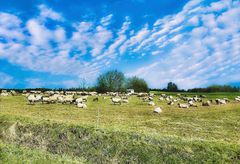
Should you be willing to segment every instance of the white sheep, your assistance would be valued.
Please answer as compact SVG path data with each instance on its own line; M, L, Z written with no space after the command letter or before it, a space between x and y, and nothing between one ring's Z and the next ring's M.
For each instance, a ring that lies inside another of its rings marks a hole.
M122 102L125 103L129 103L129 100L127 99L123 99Z
M216 99L215 102L216 100L216 104L221 105L222 104L226 104L227 103L226 100L222 99Z
M87 105L83 103L79 103L78 102L77 107L85 109L87 108Z
M188 104L192 107L198 107L197 104L196 105L193 101L189 101Z
M209 101L205 102L202 102L202 106L210 106L211 102Z
M159 97L159 100L162 101L165 99L163 97Z
M179 104L181 103L178 104L179 108L189 108L189 104Z
M160 107L156 107L158 108L155 108L153 112L156 113L161 113L162 111L162 109Z
M113 97L111 99L114 105L116 104L120 104L121 106L121 100L122 102L121 98Z
M81 98L82 97L78 98L75 100L76 104L83 103L83 99Z
M153 106L155 106L155 103L152 101L151 100L148 104L148 105Z
M235 101L240 102L240 96L237 96L235 99Z
M42 100L42 95L38 95L30 94L27 98L30 104L34 104L36 102L40 102L38 101Z

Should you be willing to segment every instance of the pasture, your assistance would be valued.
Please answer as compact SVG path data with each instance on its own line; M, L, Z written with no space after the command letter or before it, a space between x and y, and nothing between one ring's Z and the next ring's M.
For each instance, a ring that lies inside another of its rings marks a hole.
M235 102L234 98L240 95L239 93L214 93L206 94L207 99L221 98L225 97L229 98L231 102L225 105L218 105L214 104L208 107L200 105L196 108L191 107L187 109L178 108L177 103L171 106L167 105L165 101L158 101L159 92L155 92L154 99L155 107L147 105L148 103L141 101L137 96L130 96L129 103L118 105L113 105L109 97L106 98L100 97L98 102L93 102L94 96L89 96L87 103L87 109L79 109L75 105L51 104L43 104L39 103L32 105L28 105L26 98L22 95L14 96L1 97L0 104L0 142L0 161L19 160L31 163L31 161L42 162L48 160L58 163L144 163L162 163L166 162L175 163L199 163L200 161L214 163L239 163L240 157L240 103ZM160 106L164 111L159 114L153 113L153 109ZM39 153L39 157L32 157L30 161L27 161L27 156L32 156ZM189 96L197 95L195 93L185 93ZM178 93L166 93L174 96Z

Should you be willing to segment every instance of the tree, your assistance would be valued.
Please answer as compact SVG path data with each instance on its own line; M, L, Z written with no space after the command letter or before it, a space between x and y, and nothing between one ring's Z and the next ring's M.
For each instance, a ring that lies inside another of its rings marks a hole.
M178 88L176 84L172 82L169 82L167 86L167 90L173 92L179 91L178 90Z
M87 89L86 86L87 86L87 82L85 78L81 78L80 80L80 84L79 89L82 90L82 91Z
M124 75L123 73L116 70L112 70L114 71L109 71L105 73L100 75L97 79L97 91L101 93L108 92L115 92L124 91L125 89L124 85L125 79Z
M127 84L126 85L128 89L134 89L135 92L148 92L149 90L148 85L144 79L139 78L135 76L133 77L132 77L127 80Z

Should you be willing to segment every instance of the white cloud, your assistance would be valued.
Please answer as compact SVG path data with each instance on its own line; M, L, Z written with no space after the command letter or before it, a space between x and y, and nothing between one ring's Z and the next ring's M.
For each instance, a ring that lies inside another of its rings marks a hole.
M209 84L217 83L222 84L230 82L232 80L236 81L240 79L239 75L240 65L240 48L239 41L240 37L239 30L239 25L240 21L238 16L240 13L239 2L235 1L222 1L217 4L212 4L205 6L198 1L198 2L191 1L189 5L188 3L181 12L186 15L182 17L187 20L180 19L175 16L168 16L162 19L157 20L149 38L139 45L136 50L140 52L144 51L147 47L147 52L151 50L154 46L159 44L160 50L169 45L171 45L170 52L158 58L158 64L152 68L152 64L141 67L130 73L132 75L137 75L146 79L150 83L152 87L165 87L168 81L172 81L177 83L183 89L195 87L205 86ZM189 22L179 24L176 22ZM155 49L151 54L155 54L156 48ZM218 11L218 14L212 13ZM173 33L174 30L178 32Z
M36 78L27 78L26 80L25 78L26 87L29 88L40 88L44 86L45 85L44 82L43 83L40 79Z
M45 26L40 24L37 20L32 19L27 22L27 28L31 36L31 41L33 45L47 45L50 40L52 37L52 32L45 27Z
M1 88L5 87L5 86L10 84L13 83L13 77L12 77L9 75L5 73L1 72L0 73L0 80L1 78L0 83L0 87L3 87Z
M48 18L53 20L62 21L63 19L63 17L61 16L62 15L54 11L50 8L46 7L48 6L43 5L39 5L38 7L40 11L40 19L44 19Z
M100 19L102 20L100 21L103 26L108 26L111 22L111 20L113 16L113 14L111 14L109 15Z
M0 13L1 18L0 23L0 37L4 38L4 42L0 40L0 59L4 58L13 64L19 65L27 69L40 72L48 72L53 74L70 75L79 78L85 77L93 81L98 73L120 61L124 58L131 58L144 65L134 70L129 70L127 75L137 75L143 77L150 83L152 87L161 87L165 86L167 82L172 81L178 83L181 88L186 88L204 85L211 83L215 81L226 82L233 79L236 80L239 71L240 57L240 34L239 30L240 22L239 18L240 12L240 2L235 0L228 0L216 2L207 2L200 0L192 0L183 7L182 11L173 15L168 15L162 18L157 19L153 24L146 24L140 27L134 28L130 26L131 22L128 16L119 29L109 29L109 25L112 21L113 15L111 14L95 22L91 21L86 21L74 22L70 25L73 30L66 32L67 28L63 26L64 20L62 15L43 5L39 6L40 11L39 16L29 19L25 23L15 15L4 13ZM52 20L57 21L63 21L50 28L45 24ZM147 64L141 58L149 58L150 55L153 63ZM41 84L37 79L31 79L27 82L34 84ZM66 85L75 85L74 80L65 80ZM129 54L133 56L123 56Z

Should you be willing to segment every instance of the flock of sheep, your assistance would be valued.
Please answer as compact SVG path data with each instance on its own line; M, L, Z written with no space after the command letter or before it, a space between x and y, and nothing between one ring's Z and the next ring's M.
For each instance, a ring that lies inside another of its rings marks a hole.
M25 96L29 104L42 103L49 104L53 104L57 103L62 104L74 104L80 108L87 108L86 101L87 103L89 95L94 97L92 101L99 101L100 96L104 99L110 97L112 104L116 105L120 105L123 103L129 103L129 97L133 96L137 96L142 102L146 102L151 106L155 106L154 98L157 96L152 93L121 93L109 92L105 94L100 94L96 92L91 92L69 91L47 91L43 92L39 91L23 91L22 95ZM198 107L200 103L200 105L205 106L209 106L212 104L218 104L216 105L226 104L231 101L227 98L218 99L212 100L206 100L206 96L204 95L189 97L185 95L178 94L174 97L170 95L165 94L161 94L157 101L166 102L167 105L172 105L177 104L179 108L183 108ZM2 89L1 96L17 95L18 94L15 90L8 91ZM159 113L163 110L159 107L154 109L154 113ZM236 102L240 102L240 96L237 96L235 99Z

